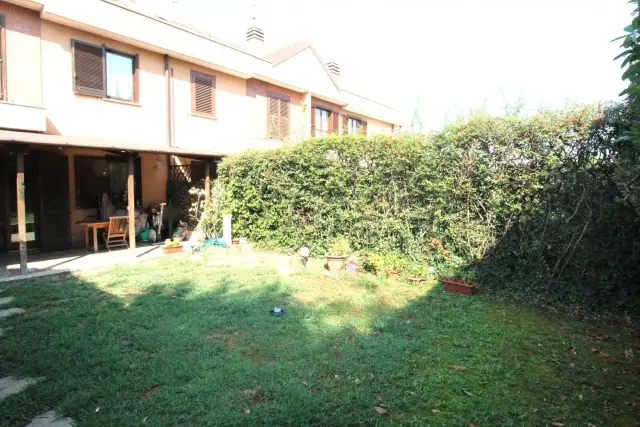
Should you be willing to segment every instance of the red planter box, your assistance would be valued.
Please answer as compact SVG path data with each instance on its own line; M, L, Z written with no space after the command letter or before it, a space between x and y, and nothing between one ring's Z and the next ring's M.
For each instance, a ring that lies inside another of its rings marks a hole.
M462 294L472 294L476 292L476 286L474 282L467 282L463 280L459 279L451 279L443 279L441 280L443 284L445 289L451 292Z

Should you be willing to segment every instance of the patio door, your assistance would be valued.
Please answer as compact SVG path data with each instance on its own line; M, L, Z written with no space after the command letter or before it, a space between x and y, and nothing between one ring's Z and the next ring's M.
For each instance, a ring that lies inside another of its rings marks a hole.
M38 188L40 204L39 226L41 250L47 251L71 249L71 241L69 187L69 173L67 156L54 152L40 152L38 158Z

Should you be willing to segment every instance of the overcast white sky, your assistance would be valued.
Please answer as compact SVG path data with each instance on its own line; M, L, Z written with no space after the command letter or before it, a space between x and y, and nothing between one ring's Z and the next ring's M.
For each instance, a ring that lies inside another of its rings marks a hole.
M397 107L411 114L419 96L420 114L427 130L440 128L447 121L478 107L500 115L505 103L524 102L526 112L541 107L561 107L568 103L591 103L615 99L624 87L618 63L611 61L619 52L618 43L610 43L630 21L631 6L624 0L269 0L136 0L139 4L154 8L165 17L192 24L230 42L242 44L254 9L270 49L274 50L302 39L311 38L326 61L337 61L341 67L343 84L357 92Z

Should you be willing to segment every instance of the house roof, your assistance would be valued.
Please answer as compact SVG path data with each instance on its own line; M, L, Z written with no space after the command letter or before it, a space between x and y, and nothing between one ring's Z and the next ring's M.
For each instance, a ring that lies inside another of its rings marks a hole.
M274 67L303 51L306 49L310 49L318 60L325 71L334 84L337 89L340 89L338 80L334 74L329 69L326 63L317 51L317 50L314 46L312 41L307 39L284 47L272 53L265 55L265 59L271 62Z
M357 93L351 90L346 90L335 74L330 71L326 62L319 53L311 39L304 39L263 55L258 55L242 46L234 44L215 36L200 29L175 20L170 20L158 15L142 9L138 6L135 0L102 0L102 1L116 5L155 19L161 20L167 24L232 48L243 52L249 55L263 59L269 62L275 67L305 50L310 49L336 88L340 91L345 91L360 98L362 100L375 103L383 107L388 108L396 112L404 115L405 113L395 108ZM264 76L261 74L256 74L257 79Z

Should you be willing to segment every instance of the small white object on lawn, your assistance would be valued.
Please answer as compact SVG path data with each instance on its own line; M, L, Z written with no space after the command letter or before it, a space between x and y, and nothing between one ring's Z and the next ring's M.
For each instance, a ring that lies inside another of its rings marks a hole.
M72 420L69 418L63 418L58 416L55 411L50 411L46 413L41 415L40 415L33 419L31 423L26 426L29 427L71 427L74 425Z

